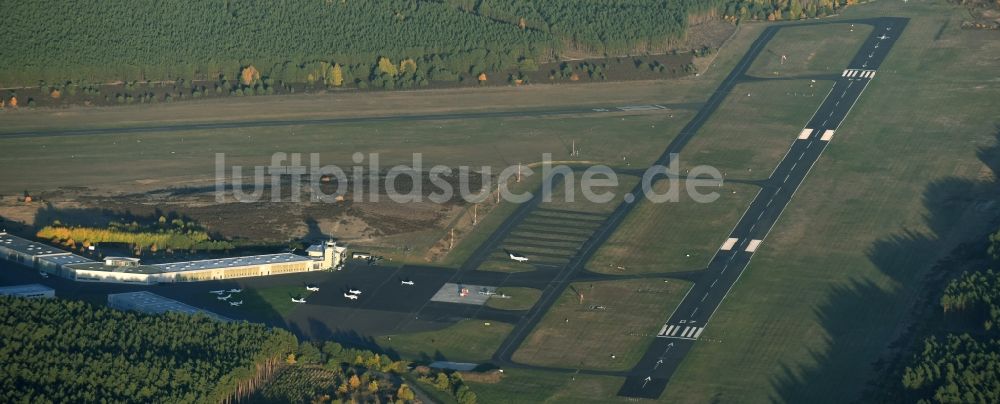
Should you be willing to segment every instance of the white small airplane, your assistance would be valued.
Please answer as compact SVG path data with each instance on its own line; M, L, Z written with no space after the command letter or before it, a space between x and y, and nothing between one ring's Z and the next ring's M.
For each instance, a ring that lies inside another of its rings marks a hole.
M233 288L235 289L231 289L227 292L234 293L239 293L243 290L241 289L237 289Z
M235 302L230 302L230 305L233 306L241 306L243 302L242 299L241 301Z
M402 282L401 280L401 285L407 285L412 286L415 284L414 281L410 280L403 280Z
M209 291L209 293L219 295L221 295L227 291L223 290L216 290L214 291Z
M883 40L889 39L890 37L884 34L879 37L877 37L878 39Z
M353 295L358 295L362 294L362 291L354 289L349 289L348 292L349 293Z
M508 255L511 260L519 262L525 262L529 260L528 258L522 255L513 252L509 250L504 250Z
M295 299L297 298L291 298L292 302L299 303L306 303L306 302L305 298L301 298Z
M321 289L317 286L308 285L305 287L307 291L318 291Z
M479 294L487 296L491 296L496 295L496 291L494 290L484 289L479 291Z
M228 294L230 295L222 296L217 297L218 300L222 300L223 301L227 300L232 297L232 294Z
M354 294L344 293L344 297L350 300L356 300L360 297L358 295Z

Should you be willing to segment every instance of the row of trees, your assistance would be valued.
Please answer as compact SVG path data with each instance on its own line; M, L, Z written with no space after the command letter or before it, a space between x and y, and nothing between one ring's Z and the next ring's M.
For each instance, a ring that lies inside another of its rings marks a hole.
M98 2L70 0L61 2L4 2L5 20L0 29L6 45L0 48L0 86L32 85L40 80L57 83L164 80L216 80L220 74L239 75L239 80L220 90L246 92L254 82L269 78L277 84L321 82L328 86L367 86L398 87L421 86L435 80L451 81L478 77L479 73L537 69L537 64L570 49L617 55L662 51L684 36L691 16L721 14L730 18L782 19L811 17L831 13L851 0L642 0L609 2L600 0L471 0L419 1L405 0L335 1L303 0L280 2L261 0L173 4L111 0ZM56 15L60 18L37 18Z
M202 315L192 316L180 314L150 315L95 307L82 302L57 299L30 299L0 297L0 318L3 322L0 332L0 402L217 402L227 399L259 378L260 373L271 371L288 353L297 350L297 339L288 332L245 322L223 323Z
M917 358L904 371L902 382L905 388L922 392L923 400L944 403L993 403L1000 402L1000 340L995 339L981 340L967 334L959 335L948 334L943 341L933 336L925 340L925 348Z
M212 239L208 232L193 222L185 222L179 218L168 222L162 215L157 223L144 225L134 221L130 223L111 222L106 228L97 228L77 226L65 226L58 222L40 229L36 234L37 238L46 239L69 248L86 248L99 243L120 243L132 245L141 250L146 249L155 252L161 249L170 250L215 251L231 250L236 246L230 241Z
M989 270L985 272L965 273L957 279L952 280L946 288L940 303L945 312L961 312L968 313L982 322L984 330L989 331L993 329L1000 317L1000 275Z

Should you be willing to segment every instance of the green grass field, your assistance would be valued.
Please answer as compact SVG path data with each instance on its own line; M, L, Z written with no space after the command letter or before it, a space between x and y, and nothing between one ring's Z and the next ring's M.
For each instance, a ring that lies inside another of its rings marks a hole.
M515 362L536 365L588 369L625 370L631 368L638 361L666 318L687 291L690 284L679 280L644 279L640 280L607 281L588 283L574 283L555 303L512 357ZM579 302L578 293L584 294L584 302Z
M397 164L413 165L414 153L421 153L425 170L438 164L454 167L460 166L505 168L518 162L531 163L541 160L543 153L552 153L554 160L570 159L571 143L595 145L574 159L611 164L621 163L623 154L638 162L652 161L671 138L666 134L676 132L691 111L663 113L590 115L576 117L492 118L443 121L377 122L323 126L289 126L127 134L11 138L0 141L6 153L0 157L0 170L6 174L0 192L7 193L82 185L116 191L128 191L139 185L161 184L165 186L214 185L216 153L225 153L225 166L269 166L275 152L302 153L304 164L309 165L309 153L319 153L320 165L336 165L349 172L354 152L364 153L363 166L370 163L372 153L377 153L381 168L386 170ZM622 137L621 147L597 147L610 132Z
M832 82L825 81L812 83L808 80L791 80L785 81L743 83L736 86L723 103L680 154L679 159L682 173L698 165L707 165L715 167L727 178L766 178L777 165L832 87Z
M488 307L507 310L528 310L536 303L541 294L541 290L533 288L517 287L501 287L497 289L497 295L491 297L487 300L486 305ZM496 296L501 294L509 296L509 298L503 298Z
M587 269L594 272L625 275L639 273L658 273L701 269L705 267L728 236L732 228L749 205L759 189L754 186L729 183L718 190L719 199L710 203L698 203L686 196L679 202L655 203L645 200L631 212L619 229L602 245L587 265ZM667 182L661 180L653 187L659 194L667 190Z
M498 383L481 383L470 381L465 381L476 393L481 403L521 403L534 402L574 404L579 403L589 403L626 402L615 397L621 383L619 378L568 373L560 373L521 369L505 369L502 381Z
M748 74L760 77L779 77L824 74L840 74L853 57L861 43L873 30L869 25L838 23L823 25L783 29L771 40L749 69ZM786 60L782 62L782 55L786 56Z
M375 337L376 341L383 349L395 351L405 358L415 360L436 360L442 358L452 361L458 361L477 362L489 360L502 341L513 328L510 324L498 322L492 322L487 326L483 321L473 320L464 320L440 330L406 334Z

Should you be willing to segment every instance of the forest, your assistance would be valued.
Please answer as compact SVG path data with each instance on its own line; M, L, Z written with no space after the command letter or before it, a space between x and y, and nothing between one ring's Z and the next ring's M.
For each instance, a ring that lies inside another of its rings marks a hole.
M966 271L951 280L944 289L938 302L943 315L945 331L932 333L924 338L923 349L913 355L902 372L902 384L919 402L1000 402L1000 335L996 324L1000 317L1000 274L988 269L981 271ZM988 261L1000 262L1000 231L989 236Z
M262 373L272 369L298 348L295 336L285 331L245 322L219 322L202 315L190 316L181 314L151 315L95 307L83 302L58 299L30 299L0 297L0 362L0 401L9 403L82 402L219 402L235 395L238 390L254 383Z
M631 55L665 51L684 35L693 16L716 16L734 21L799 19L831 14L854 0L638 0L634 1L566 0L374 0L363 1L305 0L274 2L261 0L169 2L112 0L97 2L70 0L55 3L0 0L6 18L0 26L0 88L12 89L4 98L7 105L16 104L16 88L37 87L53 98L75 93L99 93L102 83L218 81L215 92L243 95L249 90L255 95L272 93L274 86L311 82L328 87L395 88L427 85L431 81L477 80L485 72L533 71L542 62L560 60L560 54L571 49L595 55ZM126 102L151 98L150 92L106 95ZM205 94L206 86L192 86L191 96Z
M333 342L325 342L320 348L308 341L299 342L290 332L247 322L220 322L205 316L174 313L152 315L92 306L83 302L59 299L28 299L0 296L0 380L0 403L80 402L276 402L413 402L415 394L399 375L408 372L409 363L362 349L347 348ZM436 379L427 378L427 386L450 391L463 403L475 403L475 396L457 375L439 375Z

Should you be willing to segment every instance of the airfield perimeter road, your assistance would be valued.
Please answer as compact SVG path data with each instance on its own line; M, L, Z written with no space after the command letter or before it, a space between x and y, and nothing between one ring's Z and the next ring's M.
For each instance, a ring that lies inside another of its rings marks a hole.
M702 106L698 103L663 103L654 104L607 106L588 105L584 106L569 106L557 109L526 109L499 111L461 112L434 114L347 117L285 120L260 120L157 125L75 129L53 129L0 132L0 140L16 138L123 134L220 129L296 126L311 126L362 123L380 123L418 121L428 121L490 118L558 116L622 112L665 111L683 109L696 109Z
M712 316L744 270L789 201L870 81L908 21L902 18L885 17L859 20L845 20L774 26L766 28L695 116L669 145L653 165L668 166L672 154L679 153L720 105L738 82L763 80L746 74L750 66L771 39L783 28L834 23L869 24L875 28L843 73L825 78L836 81L832 90L797 138L790 134L793 143L785 157L767 180L762 182L762 188L733 230L723 252L717 253L663 326L645 354L631 371L619 373L627 379L617 394L628 397L658 398L665 389L670 378L698 338ZM502 366L517 367L533 367L514 362L511 357L558 298L583 269L588 260L621 224L636 203L621 203L581 247L568 263L555 274L536 304L516 325L494 354L493 361ZM469 270L486 260L500 242L527 214L534 206L523 206L473 255L462 269ZM632 191L636 202L645 196L640 183ZM574 369L551 369L566 371L578 371Z

